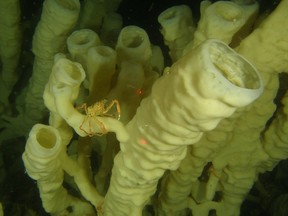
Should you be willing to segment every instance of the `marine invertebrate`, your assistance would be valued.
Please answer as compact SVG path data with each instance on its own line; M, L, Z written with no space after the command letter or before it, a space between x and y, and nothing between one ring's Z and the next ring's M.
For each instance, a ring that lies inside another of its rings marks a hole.
M88 107L86 103L85 103L76 108L79 109L84 109L86 114L86 116L80 126L79 125L80 130L83 130L87 135L91 137L95 135L96 135L100 136L105 134L108 132L103 123L96 118L100 116L114 117L114 115L109 113L113 106L116 106L117 112L118 114L116 118L118 120L120 120L121 114L120 105L118 101L116 100L112 100L112 101L108 103L108 101L104 99L95 103ZM99 125L100 129L101 127L101 132L97 133L93 132L92 128L92 124L94 124L94 123ZM85 124L88 124L88 131L85 130L84 127Z

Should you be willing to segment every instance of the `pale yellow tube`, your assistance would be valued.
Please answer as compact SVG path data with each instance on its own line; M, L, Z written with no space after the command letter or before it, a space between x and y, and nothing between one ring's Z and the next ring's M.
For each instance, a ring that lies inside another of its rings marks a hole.
M221 120L232 115L236 108L244 106L254 101L262 93L263 87L260 76L255 68L225 44L216 40L208 40L196 49L186 55L171 67L170 71L155 82L151 95L143 100L134 117L126 126L130 137L129 141L120 143L121 150L115 158L110 185L105 201L105 216L116 215L129 215L140 216L144 206L148 201L150 196L155 192L158 180L166 170L176 170L186 154L187 145L195 143L201 138L203 131L213 130Z
M87 69L87 75L89 94L88 103L92 104L91 103L102 100L107 97L107 95L111 89L111 81L112 77L116 70L116 52L111 48L107 46L96 46L90 48L87 53L86 63Z
M37 183L42 201L45 211L54 215L62 215L66 214L73 215L93 215L94 210L90 205L68 194L67 190L62 186L64 175L61 162L61 154L63 154L63 146L61 142L61 138L57 130L53 127L40 124L36 124L30 132L22 158L27 172L30 177L37 181ZM74 213L69 213L67 209L68 207L72 207Z
M95 46L100 45L102 43L97 33L89 29L83 29L75 31L67 38L67 47L73 61L76 61L80 63L85 70L86 68L86 60L88 49Z
M248 32L243 30L244 27L250 29L257 14L258 10L258 4L256 3L249 5L239 5L235 3L227 1L218 1L212 4L208 4L207 1L204 1L200 3L204 5L203 6L201 12L201 17L198 23L197 29L194 34L194 39L185 49L183 53L185 53L190 49L197 46L205 40L210 39L218 39L228 44L230 44L232 41L237 44L239 41L239 37L245 37ZM242 34L238 32L241 31L246 32ZM235 35L238 33L240 35Z
M116 43L117 61L120 63L126 61L136 62L140 63L144 63L150 58L152 53L150 41L148 36L144 29L141 28L136 26L127 26L122 29L118 38L117 45Z
M26 130L28 130L37 122L42 121L47 111L42 97L46 83L49 77L53 64L54 55L65 48L65 40L77 21L80 8L80 4L78 0L45 0L43 4L43 8L40 21L39 21L34 33L32 50L35 56L33 67L33 72L28 85L25 97L25 106L23 106L23 111L18 115L16 121L11 123L24 129L18 132L26 135Z
M74 101L77 97L79 92L79 86L83 81L85 77L85 73L82 67L79 63L73 62L60 55L55 59L55 64L52 70L49 81L46 85L43 97L44 97L45 104L50 111L58 114L66 121L68 125L73 128L78 135L82 136L86 136L88 135L87 131L92 131L96 134L99 133L103 133L98 122L102 122L107 131L115 132L118 140L127 140L129 136L128 135L122 123L116 119L108 117L101 117L101 112L94 115L90 113L85 113L85 109L83 108L84 114L81 113L80 106L78 109L74 107Z
M9 104L8 99L13 87L18 79L19 74L17 70L19 57L21 50L21 40L20 17L20 5L19 0L0 0L0 52L1 68L2 70L0 74L0 103L1 101L5 107ZM1 106L0 108L0 114L1 112Z
M169 8L161 13L158 17L158 21L161 25L161 32L164 38L165 43L169 48L169 53L173 62L174 62L181 57L184 49L187 44L192 41L195 29L195 25L193 21L192 12L190 8L186 5L181 5L175 6Z

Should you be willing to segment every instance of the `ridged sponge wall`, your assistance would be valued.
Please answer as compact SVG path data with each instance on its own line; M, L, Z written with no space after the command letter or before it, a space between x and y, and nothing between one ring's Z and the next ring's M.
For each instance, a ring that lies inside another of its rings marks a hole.
M216 40L208 40L184 56L170 68L166 70L166 74L154 83L151 95L143 100L134 117L127 125L127 130L130 135L130 141L121 144L121 150L115 158L109 190L105 198L105 215L132 215L137 216L142 214L142 209L156 189L158 180L166 170L176 170L186 154L187 145L195 143L200 139L202 132L211 130L216 127L220 120L233 114L237 107L245 106L255 100L261 93L263 89L262 83L256 69L224 43Z

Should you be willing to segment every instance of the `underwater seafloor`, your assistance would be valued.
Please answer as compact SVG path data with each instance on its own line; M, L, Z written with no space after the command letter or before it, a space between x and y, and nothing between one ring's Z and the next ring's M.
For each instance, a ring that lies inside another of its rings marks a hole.
M0 201L3 206L5 216L42 216L49 215L43 209L36 182L26 174L22 159L22 154L24 150L26 141L24 137L17 137L17 138L4 141L0 144ZM288 216L288 159L279 163L277 167L272 171L260 175L259 180L251 190L249 195L242 205L241 210L241 216ZM140 1L135 4L136 0L123 0L118 10L118 12L123 16L124 26L133 24L143 28L147 31L152 43L161 46L165 57L165 64L169 65L171 62L168 55L168 49L164 45L157 21L157 16L165 9L171 6L183 4L189 5L192 9L195 20L199 19L199 7L200 1L184 0L144 0ZM23 88L27 83L31 74L33 62L33 54L31 50L31 44L34 30L40 17L42 4L43 1L33 0L20 0L22 17L21 23L23 27L23 41L19 67L21 71L21 77L17 83L9 99L12 104ZM278 1L270 0L260 0L260 11L272 9L278 4ZM285 83L288 79L284 75L279 77L284 85L282 89L286 90ZM71 187L69 192L76 194ZM97 156L95 156L94 161L97 161ZM4 129L0 124L0 130Z

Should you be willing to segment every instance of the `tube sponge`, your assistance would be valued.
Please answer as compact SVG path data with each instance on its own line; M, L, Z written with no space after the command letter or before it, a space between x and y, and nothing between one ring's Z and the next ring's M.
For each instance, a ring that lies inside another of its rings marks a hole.
M1 68L2 70L0 74L0 102L7 106L9 104L8 97L11 92L14 85L18 79L18 75L17 71L18 61L20 55L21 49L21 39L20 16L20 2L17 0L0 0L0 33L1 31L0 38L0 56Z
M165 40L165 44L169 47L170 53L169 51L171 57L174 62L181 57L184 48L189 42L193 40L193 36L195 29L195 24L194 24L191 10L188 6L184 5L180 5L178 6L174 6L162 12L158 17L158 21L161 25L161 32Z
M107 46L95 46L97 47L92 47L88 50L87 55L87 73L89 93L89 97L88 102L98 101L106 98L111 88L111 81L113 76L115 72L116 64L116 52L111 48Z
M131 61L142 63L144 63L151 57L152 53L150 41L148 36L144 29L140 28L136 26L127 26L122 29L118 38L117 44L116 47L117 57L118 62Z
M228 44L230 44L235 39L239 40L239 31L244 31L245 28L251 29L250 28L252 24L251 20L256 17L258 10L258 4L256 3L248 5L239 5L235 3L228 1L219 1L214 3L207 6L207 2L205 1L200 3L206 6L201 7L201 18L199 22L196 30L194 36L193 46L195 47L203 41L209 38L216 38ZM244 35L241 36L243 39Z
M105 201L105 215L141 215L142 209L149 198L155 191L159 179L167 169L174 170L178 168L181 161L186 156L187 145L195 143L200 139L203 132L214 129L220 120L233 114L237 107L242 107L254 101L261 93L263 89L262 82L256 69L244 59L222 42L215 40L208 40L176 62L166 74L155 82L151 95L143 100L134 117L127 125L128 132L131 136L128 142L121 142L121 150L115 158L110 185Z
M45 85L49 77L53 63L53 59L55 54L61 51L65 48L65 42L68 35L76 23L80 9L80 3L76 0L71 1L65 0L61 1L55 0L46 0L43 4L43 8L41 18L36 28L33 40L33 48L32 48L35 58L33 68L33 73L31 77L25 100L26 104L25 110L28 116L36 122L43 118L43 114L46 112L42 97Z
M57 215L65 215L69 212L65 209L72 206L73 212L68 214L70 215L87 215L93 215L93 209L90 205L75 198L69 194L66 189L62 186L64 175L61 163L60 156L62 154L63 148L60 135L56 129L50 126L46 126L41 124L36 124L30 132L23 155L23 159L28 175L32 178L37 181L44 209L48 212Z
M87 115L80 113L79 110L74 107L74 101L77 97L79 92L79 88L85 77L85 73L82 67L79 63L73 62L65 58L63 55L60 54L55 56L55 63L52 70L49 80L45 87L43 98L44 98L45 104L50 111L56 113L70 125L75 131L78 135L83 136L89 135L84 131L95 131L95 133L101 133L101 130L98 124L89 124L90 121L95 122L96 120L92 118L95 118L102 123L108 131L112 131L116 133L118 140L127 140L129 136L126 132L121 122L116 119L107 117L103 117L96 115L92 116L87 113ZM82 124L85 129L80 129ZM87 123L85 125L82 123Z
M70 54L73 60L79 62L84 68L86 64L86 62L87 52L89 48L99 45L103 44L102 43L97 33L89 29L82 29L80 30L74 31L67 39L67 47Z
M38 124L36 124L30 132L23 155L23 159L25 167L27 172L30 177L37 181L42 200L43 206L47 212L54 213L60 211L70 204L62 202L67 202L61 196L66 197L67 193L62 186L63 178L63 171L61 167L60 160L58 159L62 149L61 143L61 139L56 129L51 127ZM55 199L51 199L51 197L56 198L57 196L62 199L55 202Z

